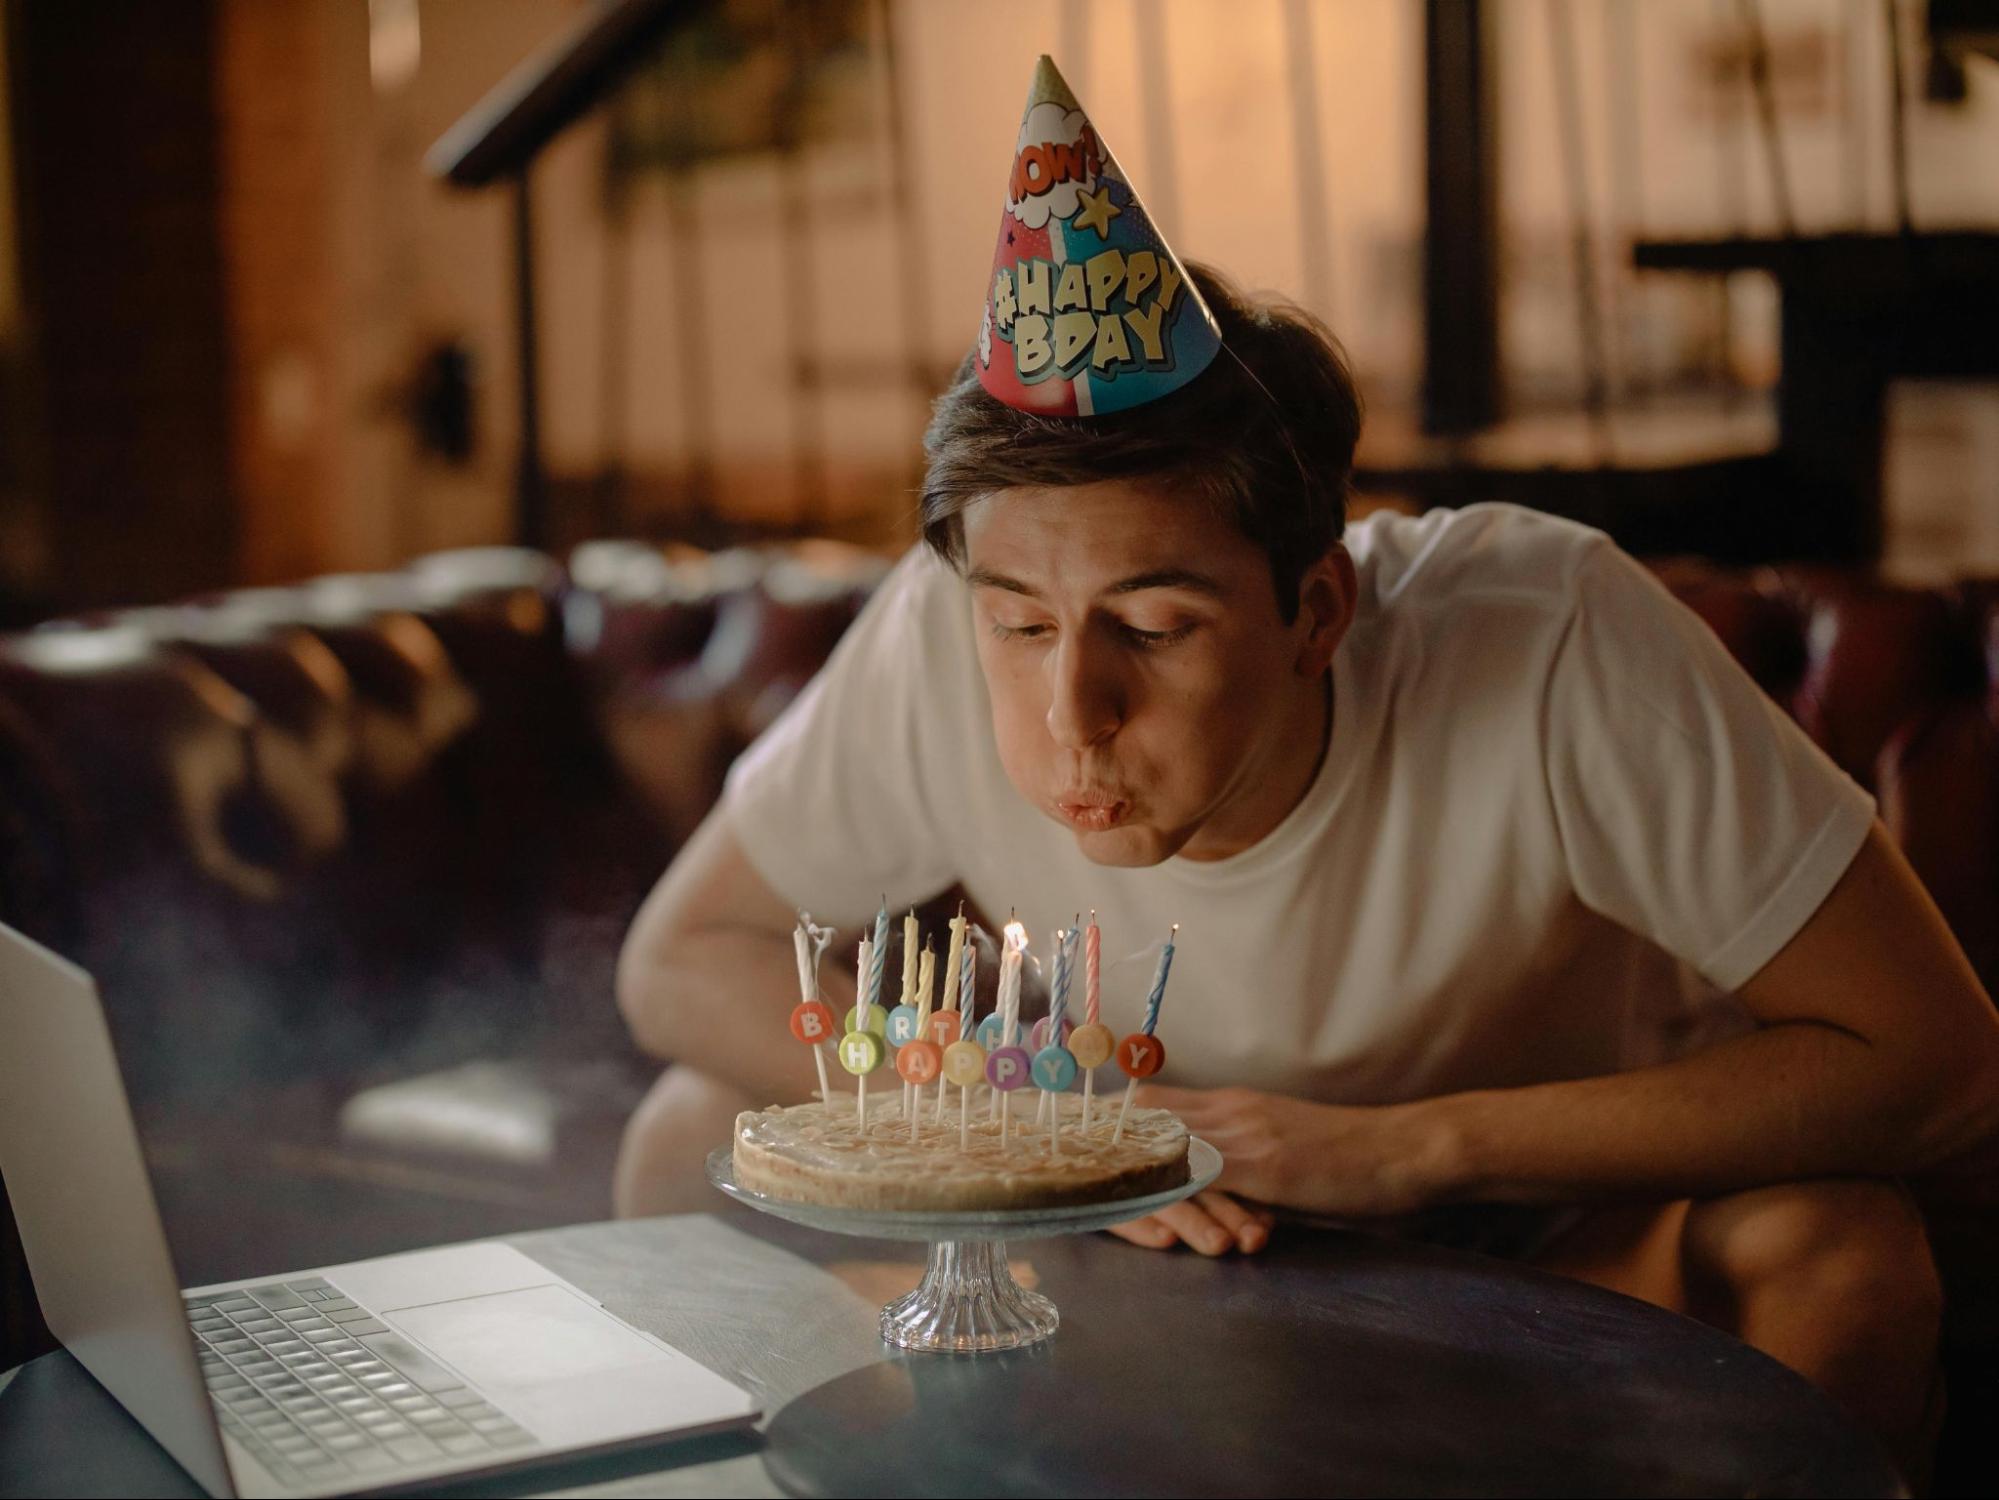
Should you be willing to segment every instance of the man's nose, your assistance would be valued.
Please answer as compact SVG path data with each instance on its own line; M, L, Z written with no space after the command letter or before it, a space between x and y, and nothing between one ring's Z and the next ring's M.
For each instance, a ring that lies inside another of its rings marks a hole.
M1045 659L1049 678L1049 704L1046 721L1051 738L1063 749L1084 749L1102 742L1116 732L1124 717L1123 695L1104 652L1091 649L1090 643L1071 634Z

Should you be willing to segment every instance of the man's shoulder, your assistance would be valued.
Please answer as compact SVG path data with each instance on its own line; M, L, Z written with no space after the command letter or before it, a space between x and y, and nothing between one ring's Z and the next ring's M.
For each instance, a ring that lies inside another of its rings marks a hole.
M1601 530L1506 503L1483 503L1459 509L1436 509L1414 516L1384 510L1373 513L1348 529L1346 540L1360 580L1362 613L1395 617L1442 609L1465 621L1484 612L1483 606L1502 608L1515 615L1523 608L1559 622L1573 611L1581 574L1592 559L1617 548Z

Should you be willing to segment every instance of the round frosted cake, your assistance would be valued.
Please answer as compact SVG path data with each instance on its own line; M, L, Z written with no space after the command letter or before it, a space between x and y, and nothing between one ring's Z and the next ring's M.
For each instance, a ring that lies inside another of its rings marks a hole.
M1032 1122L1033 1104L1016 1114L1005 1146L982 1101L975 1102L967 1140L961 1149L959 1106L954 1096L938 1122L933 1101L920 1108L916 1137L893 1094L870 1100L865 1131L858 1126L854 1105L837 1097L831 1106L819 1102L740 1113L736 1121L733 1146L734 1173L741 1187L780 1198L859 1209L926 1212L1024 1209L1098 1203L1164 1191L1188 1181L1188 1130L1176 1115L1162 1109L1132 1108L1118 1142L1111 1141L1117 1108L1099 1100L1088 1132L1080 1127L1080 1098L1058 1096L1063 1120L1059 1141L1051 1143L1048 1127Z

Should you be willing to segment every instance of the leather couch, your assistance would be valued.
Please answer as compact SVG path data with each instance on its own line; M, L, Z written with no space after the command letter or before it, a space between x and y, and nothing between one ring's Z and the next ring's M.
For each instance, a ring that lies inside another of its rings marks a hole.
M579 547L566 562L507 548L445 553L392 573L217 595L172 606L56 622L0 643L0 915L79 958L101 978L142 1119L213 1108L240 1116L246 1092L295 1091L303 1078L334 1104L371 1084L495 1057L592 1059L582 1110L615 1125L645 1079L608 1002L617 943L648 884L716 798L728 765L815 671L886 569L880 558L828 542L716 553L604 540ZM1999 580L1971 579L1923 589L1817 566L1728 571L1691 559L1663 559L1656 572L1835 760L1868 787L1989 987L1999 989ZM1994 1265L1993 1200L1969 1187L1930 1204L1965 1339L1989 1348L1996 1330L1976 1267ZM31 1334L16 1265L4 1366ZM603 1059L617 1059L624 1085L606 1086ZM1969 1379L1990 1390L1989 1358Z

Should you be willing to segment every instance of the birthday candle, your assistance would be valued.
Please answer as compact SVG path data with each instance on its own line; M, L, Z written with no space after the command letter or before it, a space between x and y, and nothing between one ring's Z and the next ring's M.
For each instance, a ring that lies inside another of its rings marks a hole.
M934 951L927 943L920 955L916 997L917 1021L917 1035L926 1037L932 1006L935 977L935 958Z
M865 935L861 938L857 951L857 978L856 1005L846 1018L845 1031L866 1030L879 1030L880 1010L878 1006L870 1006L866 997L867 977L874 968L874 957L877 951L872 939Z
M830 1111L832 1104L824 1050L819 1038L832 1032L831 1012L817 999L816 971L818 952L823 950L823 940L816 949L811 939L823 933L825 940L830 940L831 930L814 928L808 914L802 913L794 937L801 1001L794 1011L791 1022L793 1033L811 1047L817 1070L823 1106Z
M950 919L948 926L950 936L944 973L939 989L940 1009L948 1010L952 1008L959 994L966 943L967 924L961 902L957 914ZM941 1123L944 1107L945 1081L940 1073L937 1096L937 1118ZM965 1035L966 1018L959 1008L959 1035Z
M1148 997L1145 1017L1141 1028L1148 1037L1155 1031L1166 985L1175 950L1175 940L1177 936L1177 924L1174 924L1160 955L1151 990Z
M1117 1050L1117 1061L1129 1077L1112 1140L1114 1144L1119 1140L1140 1078L1152 1076L1163 1066L1164 1048L1154 1035L1177 937L1177 924L1173 925L1161 954L1147 1003L1146 1013L1140 1032L1126 1037Z
M968 924L964 916L961 903L958 913L948 922L949 938L946 963L940 997L947 1009L960 991L962 966L967 946L966 940Z
M1093 909L1085 933L1085 1026L1095 1028L1100 1026L1100 957L1101 935ZM1089 1130L1093 1105L1095 1065L1084 1064L1082 1051L1077 1051L1078 1063L1086 1068L1081 1128L1085 1132ZM1091 1046L1097 1040L1093 1032ZM1077 1049L1072 1041L1072 1051Z
M1100 930L1096 920L1096 912L1091 910L1089 923L1085 930L1084 946L1086 970L1085 983L1085 1024L1098 1024L1100 1003Z
M1057 935L1057 943L1049 1015L1051 1041L1058 1040L1061 1023L1066 1010L1073 964L1075 929L1060 930Z
M918 920L912 907L905 919L903 930L904 949L902 983L900 1003L913 1005L918 983L919 956L918 947L920 932Z
M865 971L864 1000L869 1007L879 1005L883 980L887 947L888 919L884 897L876 919L872 945L872 958Z
M1045 1022L1045 1045L1060 1046L1061 1030L1070 982L1075 933L1073 928L1056 931L1049 1013ZM1050 1092L1044 1086L1037 1106L1036 1125L1046 1120L1050 1110ZM1041 1041L1044 1035L1042 1027L1037 1026L1035 1034L1036 1041Z
M1028 938L1024 926L1016 920L1008 922L1005 932L1006 940L1000 976L1000 1006L1002 1047L987 1059L987 1076L999 1096L1002 1149L1008 1145L1011 1092L1023 1080L1015 1073L1025 1071L1018 1060L1024 1056L1014 1044L1017 1030L1023 956Z
M977 949L975 943L968 941L964 944L963 961L958 977L959 1038L963 1040L974 1041L975 977L977 962ZM969 1085L961 1085L961 1115L969 1115ZM944 1087L940 1079L938 1105L938 1119L941 1124L944 1105Z
M926 944L920 955L916 1000L916 1020L913 1040L906 1046L913 1054L911 1067L905 1070L905 1108L909 1117L911 1142L917 1142L923 1080L919 1069L932 1054L942 1054L927 1034L935 975L935 952Z

